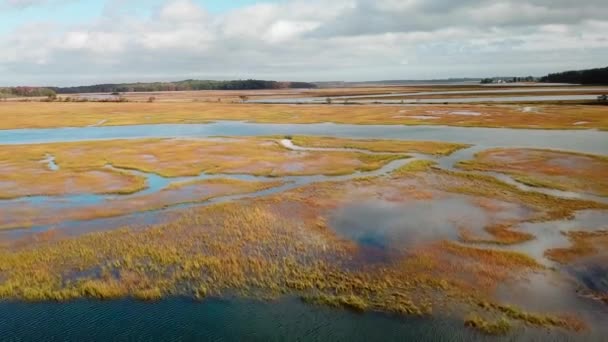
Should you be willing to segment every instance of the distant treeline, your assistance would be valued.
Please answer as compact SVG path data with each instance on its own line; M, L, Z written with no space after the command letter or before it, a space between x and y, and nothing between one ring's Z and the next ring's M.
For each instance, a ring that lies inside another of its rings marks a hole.
M6 88L0 88L0 98L7 97L54 97L56 94L54 90L49 88L35 87L8 87Z
M591 69L585 70L573 71L569 71L558 73L550 74L540 79L541 82L550 83L571 83L588 85L595 84L608 84L608 67L603 68Z
M208 80L189 80L174 82L137 83L127 84L103 84L87 86L71 87L52 87L51 89L60 94L89 93L112 93L135 92L174 91L201 90L244 90L267 89L311 88L316 88L315 84L303 82L281 82L249 79L249 80L216 81Z

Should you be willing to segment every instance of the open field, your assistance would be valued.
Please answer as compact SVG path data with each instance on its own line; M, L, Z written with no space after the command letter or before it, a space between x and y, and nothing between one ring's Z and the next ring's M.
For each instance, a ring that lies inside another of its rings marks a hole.
M20 103L7 102L0 104L0 129L105 126L176 123L174 124L205 123L220 120L232 120L262 123L284 123L299 124L327 122L366 125L374 124L397 125L443 125L473 127L493 127L565 129L584 129L595 128L603 130L608 129L608 118L605 114L606 110L604 106L585 105L552 105L540 104L531 106L527 105L432 105L384 106L364 105L342 106L316 105L268 105L246 104L204 103L64 103L42 102Z
M457 166L463 169L468 170L488 171L506 173L512 175L514 179L529 186L549 188L566 191L585 192L608 197L608 157L546 150L526 149L495 149L478 153L473 161L461 161Z

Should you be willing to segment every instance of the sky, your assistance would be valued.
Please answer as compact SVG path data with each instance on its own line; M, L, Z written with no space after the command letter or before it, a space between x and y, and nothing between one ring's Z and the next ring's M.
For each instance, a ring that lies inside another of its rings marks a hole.
M291 81L348 81L507 76L541 76L550 72L608 66L608 0L251 0L0 0L0 85L63 86L142 81L167 81L187 79L245 79L249 78Z

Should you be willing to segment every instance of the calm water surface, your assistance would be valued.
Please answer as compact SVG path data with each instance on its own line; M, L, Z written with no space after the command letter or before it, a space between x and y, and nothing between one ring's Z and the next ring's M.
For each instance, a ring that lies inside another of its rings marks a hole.
M0 130L0 144L17 144L63 142L110 139L154 138L172 138L179 137L190 138L220 136L306 135L331 136L353 138L375 138L413 140L428 140L467 143L485 147L525 147L548 148L568 150L600 154L608 154L608 132L589 130L549 130L490 128L478 128L439 126L360 125L324 123L318 124L263 124L232 121L221 121L208 124L172 124L63 128Z
M488 340L488 338L463 327L463 322L438 318L391 317L387 315L370 313L362 314L316 306L306 305L296 299L287 299L271 302L211 299L200 303L187 299L176 298L153 303L136 302L129 299L103 302L83 300L58 305L53 303L32 304L5 302L0 304L0 340L5 341L223 341L455 341ZM510 338L492 338L491 341L524 341L545 340L568 341L576 339L566 334L525 328L516 332Z

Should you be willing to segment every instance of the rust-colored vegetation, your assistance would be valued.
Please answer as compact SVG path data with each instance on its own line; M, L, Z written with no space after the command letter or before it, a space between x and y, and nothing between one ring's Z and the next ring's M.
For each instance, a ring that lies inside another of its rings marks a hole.
M83 297L106 299L129 296L146 301L173 295L187 295L197 298L230 294L260 298L294 295L308 302L362 311L372 310L405 315L426 315L456 307L475 310L481 300L491 304L485 309L491 314L504 315L515 321L572 329L570 325L562 324L559 317L528 314L518 309L508 310L490 299L497 285L542 268L534 259L519 253L479 249L446 241L433 241L397 251L387 263L369 264L360 259L362 247L335 234L323 218L328 212L348 199L369 198L370 193L380 197L388 196L383 189L393 189L403 194L402 203L419 200L413 194L427 187L416 172L398 178L385 177L338 183L320 183L267 197L188 210L179 217L167 223L140 230L121 229L56 240L42 240L20 247L8 247L0 250L0 298L11 298L31 301L66 300Z
M487 226L483 229L493 237L491 238L485 238L477 235L466 228L462 228L460 232L460 237L461 241L468 243L490 244L503 245L513 245L525 242L536 238L532 234L515 230L508 224L500 224L494 225Z
M594 232L578 231L563 233L568 237L572 244L569 248L556 248L547 250L545 254L549 259L563 264L568 264L587 257L595 255L600 252L605 252L608 248L608 231L596 231Z
M608 197L608 157L593 155L549 150L529 149L513 149L495 149L481 152L475 156L475 160L459 162L458 167L467 170L490 171L510 174L518 181L530 186L548 188L567 191L585 192Z
M465 326L475 329L485 334L490 335L505 335L511 330L512 326L509 320L503 317L495 321L490 321L482 317L476 313L472 313L466 317L465 322Z
M595 128L608 130L608 119L605 114L605 109L600 106L570 105L537 105L534 113L525 112L520 105L457 104L449 105L387 106L362 105L352 106L302 105L232 104L228 103L158 102L152 103L100 103L8 102L0 104L0 129L65 127L68 121L70 126L82 127L101 124L107 126L145 124L184 123L206 123L219 120L233 120L263 123L321 123L326 122L354 124L429 125L444 125L474 127L502 127L525 128L572 129ZM453 115L454 112L473 112L481 115Z
M523 204L527 207L535 210L534 221L545 221L569 218L573 216L576 211L587 209L608 209L608 205L588 200L568 199L553 196L541 193L520 190L516 186L505 183L493 177L480 174L442 170L433 170L433 172L425 174L424 177L419 177L419 179L434 187L447 191L481 197L481 198L494 199Z
M128 194L136 192L146 187L145 178L115 170L104 169L102 163L87 163L86 160L79 161L77 165L62 164L62 160L55 160L60 167L56 170L52 170L48 165L50 157L54 156L53 152L59 152L50 145L5 145L0 150L0 199L7 199L26 196L41 195L58 195L88 193L103 194ZM74 149L78 149L78 144L73 144ZM80 159L80 156L74 156L75 159ZM93 158L96 156L89 156L86 158Z
M406 157L402 155L371 155L354 152L295 152L284 149L272 139L259 138L219 139L194 140L176 139L158 139L91 141L74 143L59 143L32 145L5 145L0 152L0 198L4 199L35 195L56 195L90 193L130 194L146 188L145 180L138 176L106 167L110 165L119 168L155 173L166 177L195 176L203 172L262 175L266 176L311 175L315 174L338 175L378 169L390 161ZM54 157L59 169L51 170L47 164L48 157Z
M350 173L359 170L376 169L388 162L404 156L394 155L367 155L355 152L293 152L281 147L275 140L266 138L210 138L208 139L150 139L128 140L94 141L76 143L49 144L47 148L56 156L57 163L67 168L78 168L87 165L101 166L109 164L118 168L131 169L154 173L167 177L196 176L203 172L212 173L234 173L274 176L322 174L332 175Z
M0 219L0 229L7 229L37 225L46 225L60 223L56 220L69 221L86 220L119 216L137 212L156 210L180 204L203 202L215 198L225 196L251 193L277 187L284 183L277 181L266 182L244 181L233 179L207 179L188 182L174 183L164 189L152 194L129 197L118 197L105 201L100 204L93 204L85 206L57 208L52 206L46 207L40 207L24 204L5 205L0 211L3 215Z
M496 266L518 268L520 267L535 268L539 269L543 267L535 260L531 257L525 254L517 252L488 249L484 249L466 246L450 242L446 242L441 246L448 252L458 256L469 258L476 260L486 260L490 263Z
M418 153L443 156L449 155L458 150L468 147L470 145L452 143L429 141L414 141L392 140L368 139L351 139L327 137L299 136L295 136L291 139L295 145L308 147L325 148L361 149L376 152L405 153Z

